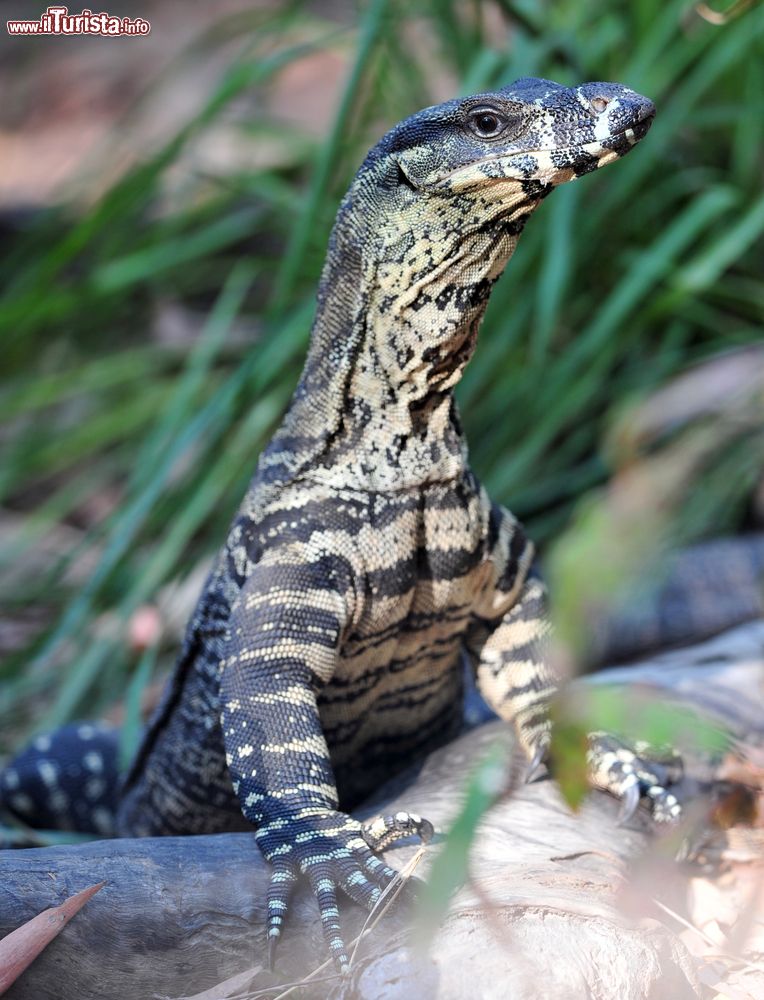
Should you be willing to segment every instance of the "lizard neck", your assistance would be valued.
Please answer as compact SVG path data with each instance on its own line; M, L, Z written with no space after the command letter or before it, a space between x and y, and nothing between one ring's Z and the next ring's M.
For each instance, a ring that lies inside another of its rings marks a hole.
M346 487L371 490L402 489L460 477L466 465L467 453L453 392L474 350L479 328L492 288L514 250L523 225L536 203L515 185L513 200L500 212L477 211L470 198L440 199L429 211L427 225L405 226L406 212L392 211L374 226L362 222L353 187L343 203L333 233L318 296L318 307L305 367L285 420L261 460L260 474L272 479L304 475Z

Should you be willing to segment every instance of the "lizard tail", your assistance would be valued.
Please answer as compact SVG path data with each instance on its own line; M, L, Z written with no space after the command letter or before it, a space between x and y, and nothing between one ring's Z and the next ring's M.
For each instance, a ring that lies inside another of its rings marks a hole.
M117 728L101 723L72 723L36 737L0 771L0 817L33 829L76 831L106 837L114 835L116 809L119 796L119 732Z

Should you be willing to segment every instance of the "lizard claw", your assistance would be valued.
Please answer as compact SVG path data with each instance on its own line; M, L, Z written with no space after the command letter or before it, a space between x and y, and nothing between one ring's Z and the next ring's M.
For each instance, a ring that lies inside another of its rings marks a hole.
M627 824L634 815L639 805L640 797L639 781L636 779L628 785L623 792L621 806L616 823L619 827Z
M269 933L267 948L267 966L269 972L273 972L275 964L276 947L279 934L271 935Z
M531 759L526 768L524 775L524 783L528 784L533 781L542 765L547 751L547 747L543 745L539 745L536 749Z

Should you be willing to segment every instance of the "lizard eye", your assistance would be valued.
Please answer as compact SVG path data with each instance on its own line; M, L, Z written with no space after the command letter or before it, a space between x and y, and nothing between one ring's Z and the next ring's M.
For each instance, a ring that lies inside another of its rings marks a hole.
M467 125L474 134L483 139L491 139L496 138L504 134L510 125L514 124L519 125L519 120L508 118L491 107L477 107L470 111L467 118Z

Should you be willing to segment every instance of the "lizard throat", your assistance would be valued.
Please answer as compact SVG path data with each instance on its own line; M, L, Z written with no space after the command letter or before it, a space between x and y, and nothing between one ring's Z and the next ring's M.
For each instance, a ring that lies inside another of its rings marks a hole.
M305 367L285 420L260 461L260 473L279 482L301 476L363 490L397 490L460 478L467 464L467 453L453 393L474 351L478 330L493 287L515 249L523 225L546 191L530 190L513 181L499 196L495 185L489 190L425 203L414 201L410 213L389 214L373 236L367 231L362 241L349 240L345 217L354 211L350 198L341 207L318 297L318 308Z
M427 245L413 246L406 261L380 262L365 283L363 297L344 357L334 357L321 328L335 313L325 305L314 335L305 371L323 371L322 412L332 414L323 444L310 461L310 476L363 489L392 490L459 478L467 464L467 454L453 392L474 352L478 331L492 288L517 244L518 222L496 224L467 235L455 233L440 244L440 261L433 266Z

